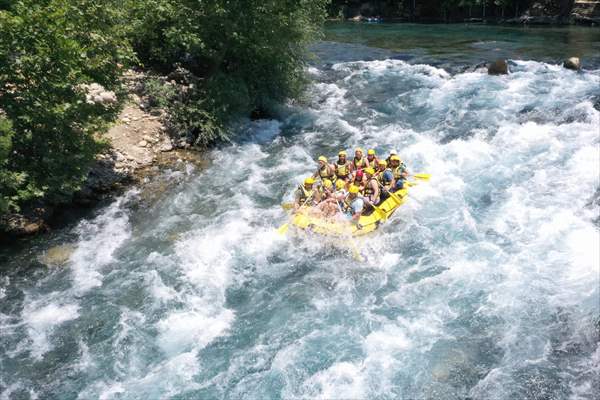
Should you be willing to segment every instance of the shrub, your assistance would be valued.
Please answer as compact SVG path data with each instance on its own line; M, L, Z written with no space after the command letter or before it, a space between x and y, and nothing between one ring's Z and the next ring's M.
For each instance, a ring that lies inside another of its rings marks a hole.
M4 208L14 206L33 197L43 197L55 203L67 200L83 181L90 165L102 144L96 140L95 134L104 130L119 112L118 104L97 104L87 100L82 85L94 82L109 90L120 92L119 78L125 65L132 57L125 37L126 32L119 28L123 16L116 2L106 1L99 5L92 1L80 0L22 0L11 3L9 11L0 11L0 105L10 126L4 121L2 145L3 156L0 167L2 178L1 192Z
M325 16L326 0L249 0L245 2L233 2L225 0L210 0L199 2L180 0L140 0L131 2L132 43L140 59L147 66L167 75L181 67L191 73L184 93L176 93L166 98L169 120L174 128L194 138L197 144L207 145L227 138L225 127L230 120L257 110L268 112L274 104L299 95L305 85L306 45L318 35ZM155 97L163 95L164 90L159 89Z

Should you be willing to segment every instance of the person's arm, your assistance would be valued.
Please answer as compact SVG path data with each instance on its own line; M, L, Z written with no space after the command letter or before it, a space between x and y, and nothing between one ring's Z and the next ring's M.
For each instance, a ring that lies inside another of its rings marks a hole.
M384 172L384 187L388 190L394 187L395 181L395 180L392 172L388 170L385 171ZM387 184L389 184L389 188L388 186Z
M300 202L300 193L297 189L294 196L294 210L295 210L299 209L301 205Z
M319 203L321 198L321 194L319 190L314 187L313 186L312 195L312 201L316 203Z
M370 199L374 202L379 198L380 194L379 186L375 180L371 180L370 184L373 189L372 199Z
M328 173L331 175L335 175L336 173L335 165L333 164L329 164L328 162L327 167Z

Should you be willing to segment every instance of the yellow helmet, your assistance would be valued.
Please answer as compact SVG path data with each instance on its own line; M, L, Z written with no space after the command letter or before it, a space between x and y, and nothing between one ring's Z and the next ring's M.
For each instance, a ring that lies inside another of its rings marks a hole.
M324 156L319 156L318 161L322 161L326 163L328 162L327 158Z
M304 180L304 184L307 185L313 185L315 183L315 179L312 177L308 177Z
M356 194L359 192L359 187L356 185L351 185L349 189L349 193Z
M364 172L367 174L371 175L375 174L375 170L371 167L364 169Z
M323 179L322 184L323 182L323 186L327 188L331 188L333 185L332 181L328 179Z
M390 158L391 161L401 161L400 157L396 155L392 155Z
M345 182L341 179L338 179L335 184L336 190L340 190L345 187Z
M364 152L362 148L359 147L355 149L355 152L359 152L359 151L364 154Z
M374 149L369 149L367 153L369 155L375 155L376 153Z
M341 150L340 152L339 150L338 156L343 156L341 155L346 156L347 156L347 152L345 150Z
M387 162L384 160L379 160L378 165L384 165L382 166L387 167Z

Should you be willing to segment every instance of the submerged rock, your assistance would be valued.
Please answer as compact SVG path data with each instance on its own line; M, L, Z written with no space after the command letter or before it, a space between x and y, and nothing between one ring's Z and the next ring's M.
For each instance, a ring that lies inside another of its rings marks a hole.
M64 244L49 248L41 257L40 255L39 261L46 265L50 267L56 267L65 265L69 260L76 247L71 244Z
M563 66L565 68L578 71L581 67L580 60L578 57L572 57L564 61Z
M491 75L504 75L509 73L508 65L507 61L503 59L499 59L491 63L488 67L488 74Z

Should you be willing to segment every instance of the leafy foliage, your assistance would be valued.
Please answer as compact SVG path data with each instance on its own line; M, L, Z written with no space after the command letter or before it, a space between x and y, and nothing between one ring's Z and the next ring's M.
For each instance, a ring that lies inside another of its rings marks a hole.
M79 186L87 173L87 168L102 145L95 138L95 133L102 131L118 112L118 105L105 106L88 103L80 85L96 81L109 90L120 91L119 80L123 68L120 63L125 63L132 57L124 33L118 27L122 19L115 2L112 7L85 0L23 0L12 3L10 11L0 11L0 107L5 115L2 127L2 155L0 168L2 179L0 190L5 211L8 207L16 208L17 203L37 197L43 197L52 202L59 202L68 198Z
M151 79L146 86L156 105L167 110L168 120L172 128L197 144L207 146L228 138L225 127L232 119L255 110L267 111L276 103L299 94L305 82L306 44L317 36L325 14L326 0L249 0L245 2L226 0L103 0L0 0L0 213L18 209L19 205L38 198L54 203L65 202L80 187L96 154L103 146L99 136L116 117L120 108L120 103L91 101L86 91L93 82L122 98L120 79L126 66L139 61L139 65L164 75L180 74L175 85L164 79Z
M304 69L306 58L306 44L318 35L325 13L326 0L283 1L279 0L249 0L245 2L235 2L224 0L210 0L199 2L180 0L146 0L132 2L132 43L141 61L146 65L164 73L171 73L182 67L187 72L184 92L168 97L166 104L169 111L169 119L174 129L193 138L197 144L206 145L227 138L224 127L231 118L258 110L268 112L274 104L299 95L305 83Z

